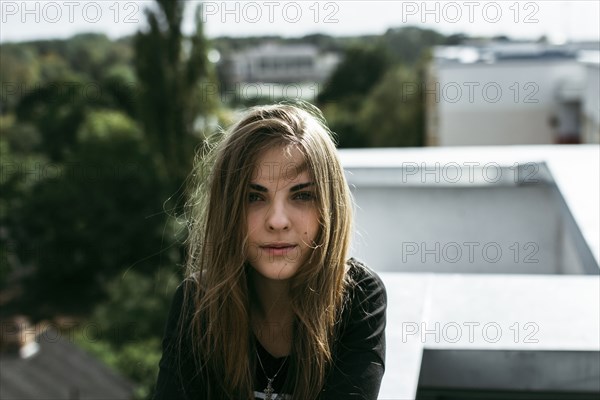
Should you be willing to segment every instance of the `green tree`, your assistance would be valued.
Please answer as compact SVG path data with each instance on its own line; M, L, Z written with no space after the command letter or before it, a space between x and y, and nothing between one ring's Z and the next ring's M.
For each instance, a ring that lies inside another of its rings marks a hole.
M323 108L323 112L326 117L329 127L334 132L338 148L360 148L369 146L369 134L362 131L359 127L357 121L357 115L362 105L362 99L351 98L351 99L342 100L326 104Z
M144 131L153 147L162 157L164 166L177 189L190 171L195 147L199 140L194 136L196 122L201 118L209 115L213 107L205 89L212 82L210 66L207 57L207 41L203 33L202 10L200 5L196 10L196 32L189 38L184 37L181 31L181 24L186 1L157 0L157 7L153 10L147 10L148 28L145 32L139 31L134 39L135 55L135 66L138 82L140 119Z
M89 114L77 135L79 144L63 162L38 165L38 180L21 203L13 212L19 222L14 228L17 243L31 243L33 249L24 263L34 266L34 271L24 280L28 295L23 300L23 309L37 317L48 317L57 312L85 313L105 295L103 284L125 268L151 274L163 262L175 265L178 259L177 247L169 246L173 231L166 224L162 204L166 196L165 179L155 159L134 122L124 115L116 112L102 111Z
M0 166L0 224L0 291L15 282L15 276L21 275L26 267L22 262L33 250L28 241L19 241L15 236L15 228L20 226L20 218L14 211L21 205L24 198L29 196L36 181L36 166L41 165L48 162L46 158L32 152L32 148L37 147L39 140L39 133L33 126L16 124L14 116L10 115L0 116L0 158L2 162Z
M41 138L40 146L33 150L46 154L53 162L62 162L78 146L76 134L87 116L92 110L103 109L122 110L130 117L134 117L136 113L135 107L134 88L118 75L113 75L91 85L83 80L61 81L50 82L26 94L20 101L15 109L18 125L32 124L40 132Z
M22 124L32 123L41 134L41 147L34 150L44 153L53 161L62 161L76 144L76 133L85 116L87 98L81 98L83 82L56 81L40 87L26 94L18 104L16 109L17 123Z
M422 86L415 70L399 66L388 72L367 97L358 117L358 127L368 138L369 147L389 147L422 146L424 139L424 108L422 92Z
M70 63L72 69L76 71L85 71L87 75L95 82L99 81L103 76L106 69L109 65L114 64L118 61L114 56L112 49L116 46L105 34L86 33L74 36L66 43L65 50L65 57Z
M380 45L368 46L361 46L353 45L348 48L342 61L334 71L332 75L326 83L322 92L318 94L317 102L323 110L332 131L336 133L339 147L362 147L368 145L368 131L366 134L357 127L357 116L364 103L367 94L383 76L390 66L390 58L385 49Z
M0 59L1 85L0 113L4 114L14 109L23 94L39 80L39 66L36 54L32 47L24 44L2 44L0 47Z
M372 46L351 46L345 53L342 61L336 68L318 96L317 101L320 105L347 99L353 97L362 98L381 78L390 66L391 62L389 55L385 49L380 45Z
M395 62L408 66L416 65L422 58L428 50L434 46L444 44L446 40L445 36L431 29L424 29L413 26L389 29L382 37L382 40Z

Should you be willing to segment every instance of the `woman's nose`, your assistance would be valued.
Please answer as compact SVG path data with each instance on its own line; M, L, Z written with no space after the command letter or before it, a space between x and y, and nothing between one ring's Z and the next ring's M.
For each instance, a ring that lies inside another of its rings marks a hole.
M268 230L274 231L281 230L285 230L289 229L290 222L286 208L284 204L278 202L274 202L268 209L265 222Z

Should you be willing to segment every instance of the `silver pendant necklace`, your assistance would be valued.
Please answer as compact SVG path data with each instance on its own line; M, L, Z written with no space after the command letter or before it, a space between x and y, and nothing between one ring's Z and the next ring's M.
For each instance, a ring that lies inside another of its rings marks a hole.
M274 391L272 384L275 379L282 369L286 362L288 357L285 358L279 369L272 378L269 378L263 365L260 356L257 350L256 354L259 362L259 364L264 374L268 381L267 386L264 390L265 396L265 400L273 400L272 395Z

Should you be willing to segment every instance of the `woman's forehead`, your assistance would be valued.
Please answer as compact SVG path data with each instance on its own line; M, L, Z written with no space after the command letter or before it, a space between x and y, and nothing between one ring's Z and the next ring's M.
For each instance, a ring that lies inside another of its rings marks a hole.
M277 146L266 150L258 156L254 166L251 182L283 180L295 181L301 178L310 176L306 159L302 151L296 146Z
M277 145L269 148L260 153L256 159L254 167L257 168L261 168L265 166L278 165L290 166L295 165L297 169L306 169L306 158L303 151L296 145Z

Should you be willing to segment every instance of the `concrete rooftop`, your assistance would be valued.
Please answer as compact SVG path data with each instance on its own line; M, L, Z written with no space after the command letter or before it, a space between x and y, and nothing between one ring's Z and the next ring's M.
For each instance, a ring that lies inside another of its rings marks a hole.
M388 291L388 311L386 372L381 388L380 399L415 399L419 382L443 387L477 385L482 388L506 388L530 390L600 392L600 277L597 270L577 275L553 274L512 274L494 273L480 274L391 272L379 271ZM359 189L364 186L417 188L431 186L465 188L488 185L486 181L477 180L439 181L419 173L431 167L477 165L481 167L489 163L508 169L517 165L520 174L519 183L501 179L493 185L520 185L523 176L554 185L559 192L580 236L583 249L577 250L590 255L586 262L597 269L600 256L600 147L596 145L575 145L571 146L528 146L341 150L340 155L348 176L349 183ZM540 167L526 171L532 164ZM376 271L378 265L369 265Z

